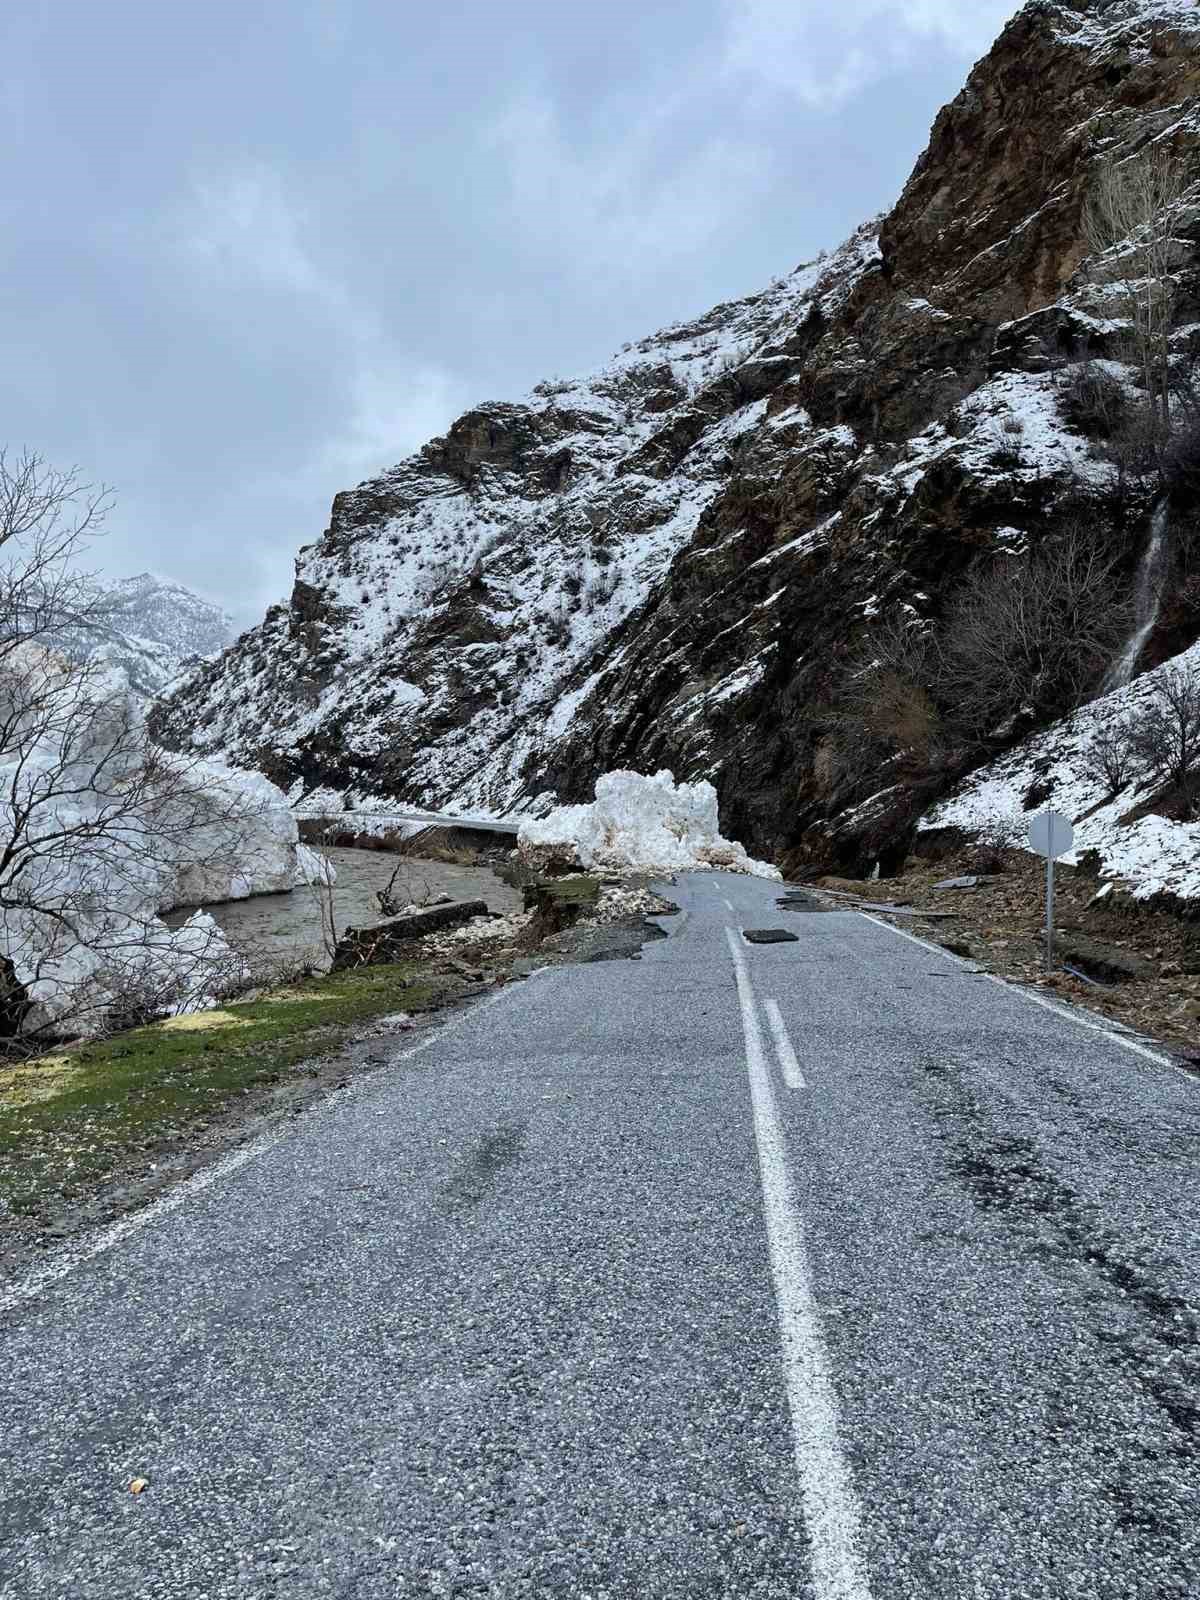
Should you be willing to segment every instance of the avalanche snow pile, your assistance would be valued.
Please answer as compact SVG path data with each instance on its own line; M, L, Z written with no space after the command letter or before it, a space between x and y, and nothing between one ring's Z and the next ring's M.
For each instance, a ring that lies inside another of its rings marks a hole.
M671 771L663 769L652 778L627 771L610 772L596 781L594 803L559 807L543 819L523 822L518 835L518 854L525 863L538 867L578 867L668 874L712 867L779 880L781 875L775 866L751 859L740 844L720 837L716 789L706 781L676 785Z
M998 760L972 775L957 793L935 807L920 821L920 833L952 828L972 838L984 832L1010 846L1027 847L1029 821L1047 804L1072 819L1075 831L1075 849L1062 859L1072 865L1091 850L1098 853L1102 877L1122 883L1133 898L1143 901L1161 893L1183 900L1200 899L1200 823L1181 823L1146 811L1163 785L1144 766L1131 759L1128 783L1114 796L1096 760L1095 745L1100 736L1118 734L1157 696L1166 676L1179 671L1200 674L1199 644L1126 685L1088 704L1068 718L1033 735Z
M282 793L262 777L209 762L189 762L154 751L146 742L140 702L122 671L91 664L81 682L80 670L55 653L28 645L6 660L6 693L24 698L6 724L6 747L0 757L0 825L9 844L0 874L0 952L4 960L1 1006L7 1031L28 1031L58 1024L75 1032L96 1032L120 1017L201 1009L242 978L245 967L210 914L197 910L179 929L168 928L159 915L171 908L292 889L297 883L328 879L333 868L298 842L297 825Z

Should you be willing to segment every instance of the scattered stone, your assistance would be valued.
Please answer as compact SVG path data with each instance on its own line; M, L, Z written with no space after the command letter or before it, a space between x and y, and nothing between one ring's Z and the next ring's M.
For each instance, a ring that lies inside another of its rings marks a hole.
M399 1012L379 1017L374 1025L379 1029L385 1031L405 1031L415 1029L416 1023L413 1017L407 1012Z
M457 958L451 956L445 965L472 981L478 982L484 980L485 974L482 969L471 966Z
M753 944L770 944L788 942L798 942L798 936L790 931L779 929L762 929L760 930L743 930L743 936L746 941Z

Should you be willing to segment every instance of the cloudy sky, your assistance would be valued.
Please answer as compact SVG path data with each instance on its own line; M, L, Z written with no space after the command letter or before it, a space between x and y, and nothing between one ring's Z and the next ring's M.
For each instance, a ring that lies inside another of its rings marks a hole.
M626 341L758 287L842 237L896 197L937 113L1016 7L1016 0L512 0L212 0L170 6L157 0L33 0L0 18L0 128L9 160L0 196L4 332L0 440L113 486L116 502L95 565L116 577L151 568L225 603L245 625L289 590L294 551L322 533L333 494L401 458L481 398L519 398L536 380L588 369Z

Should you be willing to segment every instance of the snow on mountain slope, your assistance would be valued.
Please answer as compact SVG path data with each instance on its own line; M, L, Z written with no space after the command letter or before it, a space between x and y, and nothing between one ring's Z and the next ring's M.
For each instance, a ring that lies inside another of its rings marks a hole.
M1111 525L1119 474L1067 420L1063 390L1079 362L1099 359L1132 390L1139 379L1121 343L1129 327L1118 287L1091 272L1080 219L1099 164L1156 140L1175 152L1194 152L1200 131L1200 10L1175 0L1031 0L941 114L898 204L827 258L791 272L764 291L642 340L584 378L540 384L524 402L479 405L411 459L334 500L330 528L299 554L293 594L216 661L197 669L153 714L163 740L258 767L299 801L499 813L587 799L604 771L662 769L715 784L726 831L764 854L811 846L848 864L879 850L832 825L863 798L830 782L821 756L841 665L875 619L901 615L936 624L955 585L979 558L1003 549L1017 559L1067 518ZM1180 274L1177 353L1200 353L1200 279ZM1137 562L1142 512L1124 490L1130 568Z
M204 702L191 742L299 775L297 793L332 788L486 811L513 806L521 793L525 764L547 730L563 729L585 689L570 679L644 604L722 486L741 439L764 421L770 391L799 364L784 348L787 334L806 313L828 319L878 258L873 228L866 228L831 259L800 267L766 291L627 347L605 366L582 379L544 383L521 405L492 405L466 415L448 434L381 478L335 498L331 528L318 544L301 551L290 609L276 609L218 663L195 674L177 703ZM354 728L349 774L343 769L342 732ZM814 430L798 412L791 432Z
M1074 865L1085 852L1098 852L1102 877L1120 881L1137 900L1165 893L1186 901L1200 898L1200 823L1174 821L1153 809L1162 786L1142 762L1133 761L1128 781L1113 795L1092 753L1097 736L1125 727L1157 694L1164 679L1180 670L1200 674L1200 643L1121 688L1088 704L1069 718L1030 737L995 762L973 774L957 793L934 808L919 824L922 833L951 828L970 838L1000 829L1007 844L1026 847L1029 822L1048 805L1072 819L1075 830L1075 848L1063 859Z
M149 699L166 691L185 668L221 651L233 640L234 624L227 612L177 583L147 572L127 579L97 582L96 606L86 622L63 630L47 641L76 659L88 659L100 653L106 662L123 670L137 694Z

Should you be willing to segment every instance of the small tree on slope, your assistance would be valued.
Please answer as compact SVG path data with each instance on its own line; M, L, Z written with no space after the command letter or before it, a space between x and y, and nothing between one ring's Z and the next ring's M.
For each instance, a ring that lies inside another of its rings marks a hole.
M1136 714L1130 730L1134 750L1162 783L1171 785L1181 821L1195 820L1200 810L1200 674L1194 667L1177 665L1163 673L1155 687L1154 695Z
M1134 352L1142 373L1151 429L1160 450L1171 434L1171 359L1170 340L1176 296L1176 273L1188 256L1188 243L1177 236L1181 212L1193 178L1182 160L1165 149L1152 148L1126 160L1106 160L1100 165L1093 191L1084 213L1084 231L1093 259L1093 274L1117 287L1133 329Z

